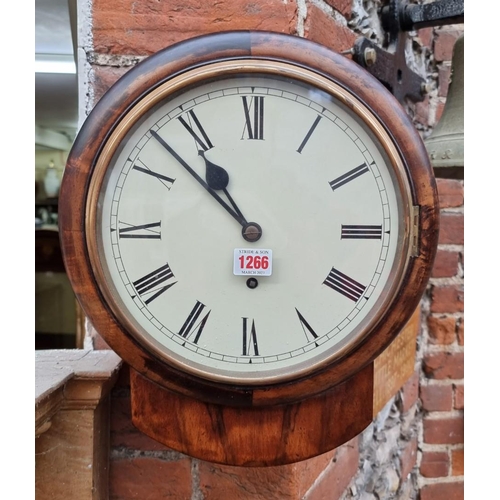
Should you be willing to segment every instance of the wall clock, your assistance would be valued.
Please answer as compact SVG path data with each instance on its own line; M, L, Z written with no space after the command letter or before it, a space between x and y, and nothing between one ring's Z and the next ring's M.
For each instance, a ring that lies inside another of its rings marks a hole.
M130 365L134 422L154 438L191 455L222 463L263 465L293 462L324 452L363 429L372 416L362 411L364 399L370 399L373 360L393 341L416 308L426 285L437 245L438 224L436 187L424 145L403 109L385 88L355 63L313 42L286 35L263 32L227 32L195 38L160 51L130 70L100 100L80 130L69 157L61 191L61 239L69 277L86 314L103 338ZM330 414L336 430L311 445L299 444L308 425L312 428ZM281 445L266 446L267 435L280 428ZM353 410L339 421L339 406Z

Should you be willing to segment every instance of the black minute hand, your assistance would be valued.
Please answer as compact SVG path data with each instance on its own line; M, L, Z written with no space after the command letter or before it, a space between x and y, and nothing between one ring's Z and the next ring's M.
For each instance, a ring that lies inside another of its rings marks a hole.
M150 130L151 134L185 169L202 185L213 198L215 198L222 207L243 227L247 226L247 222L239 210L237 212L227 204L199 175L180 157L156 131Z

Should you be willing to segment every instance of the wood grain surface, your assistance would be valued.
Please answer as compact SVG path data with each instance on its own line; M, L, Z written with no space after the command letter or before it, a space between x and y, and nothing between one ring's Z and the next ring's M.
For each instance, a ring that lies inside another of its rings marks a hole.
M60 235L67 273L83 310L101 336L134 370L134 421L145 432L181 451L216 462L246 464L256 461L262 464L283 463L316 455L340 444L362 430L372 416L373 394L373 362L395 339L418 305L428 280L436 252L439 228L437 189L431 166L422 140L407 114L386 88L353 61L322 46L297 37L275 33L240 31L208 35L185 41L157 53L130 70L101 98L82 127L70 153L60 192L59 207ZM182 73L193 71L215 61L249 60L253 58L284 62L322 75L354 95L380 122L401 157L410 187L413 205L419 208L417 246L418 252L408 262L395 300L368 336L343 358L300 379L268 385L244 386L207 380L183 372L151 352L133 333L124 329L103 297L90 262L86 226L88 191L96 163L109 135L132 106L153 89ZM254 443L252 452L248 455L244 443Z
M271 407L245 408L209 403L174 393L151 381L132 369L130 375L132 402L132 419L135 426L147 435L173 449L206 461L239 466L265 466L282 465L304 460L334 449L362 432L372 422L373 378L373 365L371 364L346 381L336 386L325 394L296 403Z

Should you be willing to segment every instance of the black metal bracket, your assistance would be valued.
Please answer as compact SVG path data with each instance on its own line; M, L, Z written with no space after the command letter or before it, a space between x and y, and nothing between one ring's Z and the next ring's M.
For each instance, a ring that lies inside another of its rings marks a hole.
M439 0L426 4L409 4L404 1L394 0L388 0L379 12L381 23L386 35L387 50L381 48L371 41L362 37L357 39L353 48L353 59L387 87L399 102L403 103L407 98L416 103L422 101L427 93L427 85L426 80L409 68L406 61L405 50L408 31L413 31L427 27L464 23L464 0Z

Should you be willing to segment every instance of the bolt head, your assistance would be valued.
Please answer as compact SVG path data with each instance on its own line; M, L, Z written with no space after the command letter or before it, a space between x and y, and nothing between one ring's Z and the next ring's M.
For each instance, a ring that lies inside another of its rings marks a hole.
M430 93L431 89L431 84L427 82L422 82L421 87L421 93L422 95L426 95Z
M364 59L365 63L367 66L371 66L375 63L377 58L377 54L374 48L366 48L364 52Z

